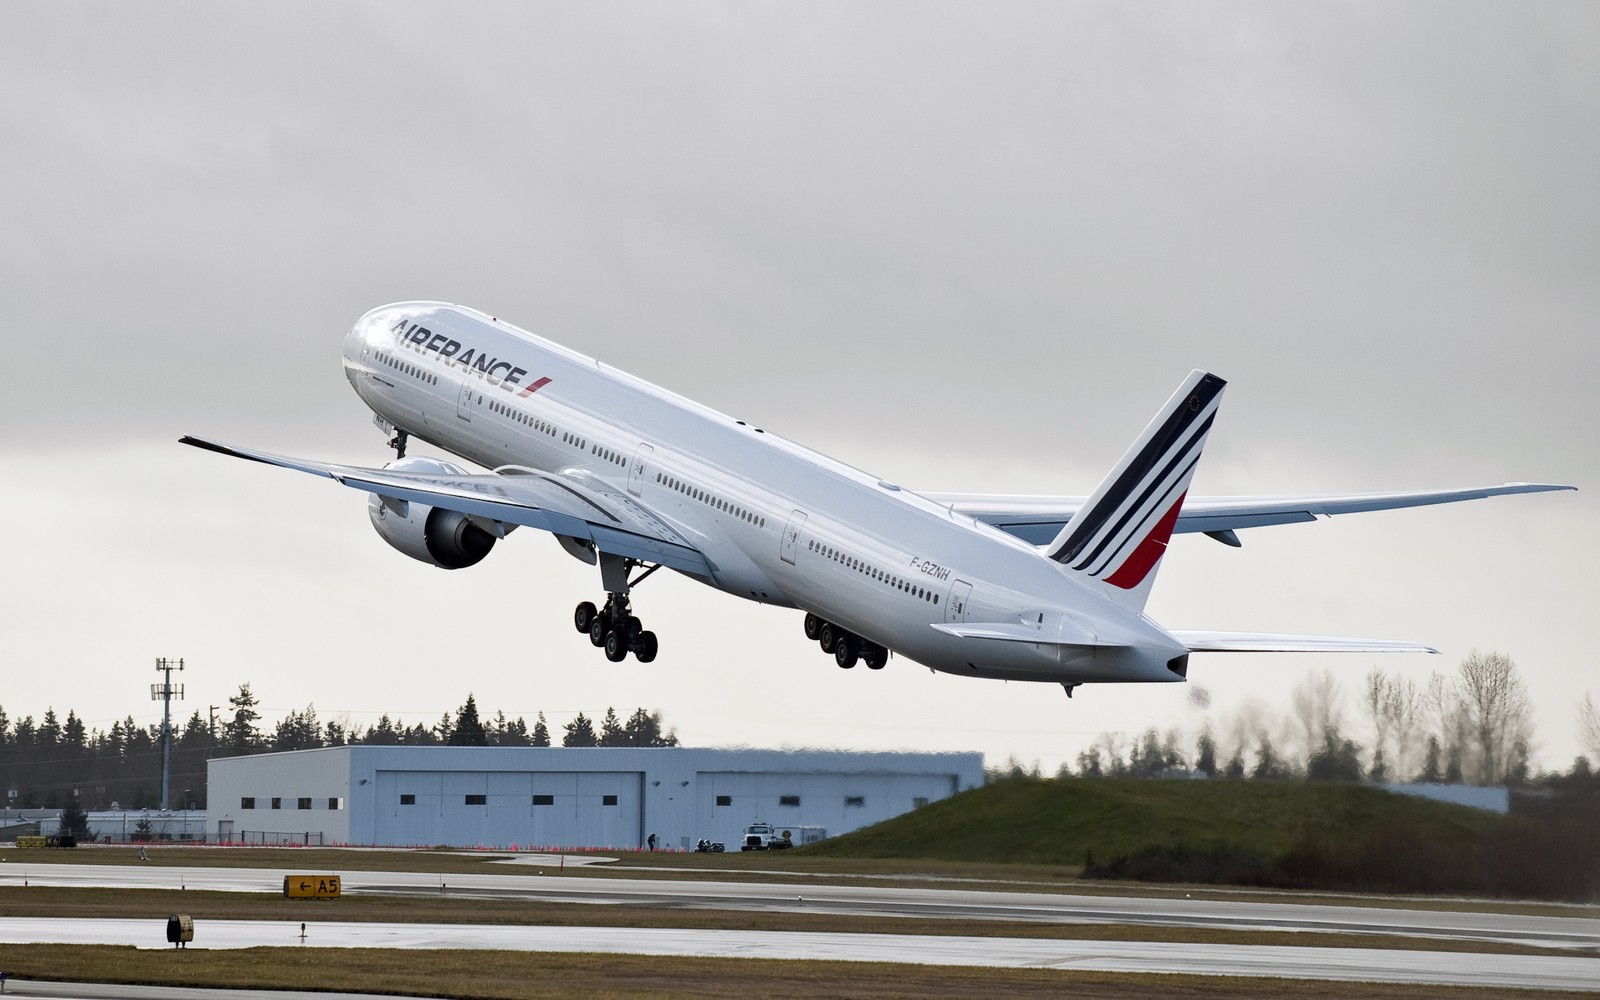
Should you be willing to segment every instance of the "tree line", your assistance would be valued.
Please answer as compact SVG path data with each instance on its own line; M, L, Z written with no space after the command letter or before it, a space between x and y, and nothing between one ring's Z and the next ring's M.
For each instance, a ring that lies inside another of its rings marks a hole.
M169 806L174 809L206 807L206 761L211 758L350 745L551 746L551 729L541 711L530 728L523 717L509 718L502 712L483 718L471 693L453 714L446 711L434 725L412 724L384 715L373 725L354 724L348 716L322 721L312 704L266 726L248 682L228 699L233 714L215 725L196 710L187 721L173 724L170 763ZM31 715L12 721L0 706L0 794L8 810L67 808L75 804L82 809L155 808L160 805L162 742L160 725L139 725L131 716L113 723L108 731L88 728L73 710L62 720L51 707L37 723ZM677 747L677 734L664 728L661 715L639 707L624 720L610 707L598 722L581 712L561 727L560 745L568 747Z
M1364 676L1351 699L1337 675L1327 669L1310 675L1293 689L1287 713L1253 702L1203 724L1197 733L1150 727L1138 735L1107 731L1056 773L1058 777L1157 777L1197 773L1216 778L1438 783L1512 787L1555 777L1561 772L1537 775L1532 762L1536 736L1531 698L1513 659L1505 653L1472 651L1453 673L1435 672L1422 684L1375 667ZM1587 753L1600 763L1600 710L1587 693L1577 706L1578 737ZM1014 760L990 772L992 777L1039 776ZM1578 756L1565 774L1587 779L1594 773L1589 756Z

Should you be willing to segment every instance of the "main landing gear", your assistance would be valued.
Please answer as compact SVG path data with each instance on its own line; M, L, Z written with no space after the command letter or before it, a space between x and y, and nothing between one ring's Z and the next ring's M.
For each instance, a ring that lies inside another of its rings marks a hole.
M654 632L643 629L640 619L632 615L628 591L660 567L653 566L635 580L629 582L626 575L638 562L602 553L598 556L608 595L602 608L587 601L578 604L574 613L574 624L578 632L588 634L593 645L604 649L607 660L620 663L631 651L640 663L652 662L658 653L658 641Z
M824 653L832 655L839 668L849 669L854 667L859 659L871 670L880 670L886 665L889 653L886 648L857 636L838 626L824 620L814 614L809 613L805 616L804 628L807 638L818 642Z

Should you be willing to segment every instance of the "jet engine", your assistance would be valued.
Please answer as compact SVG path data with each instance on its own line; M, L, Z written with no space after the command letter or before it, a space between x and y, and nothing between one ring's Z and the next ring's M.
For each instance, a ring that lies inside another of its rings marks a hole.
M496 541L496 535L474 523L468 516L457 511L371 494L369 501L369 517L376 531L389 545L410 557L444 569L458 569L475 565L487 555ZM424 457L409 457L389 463L385 470L449 476L469 475L465 469L447 462Z

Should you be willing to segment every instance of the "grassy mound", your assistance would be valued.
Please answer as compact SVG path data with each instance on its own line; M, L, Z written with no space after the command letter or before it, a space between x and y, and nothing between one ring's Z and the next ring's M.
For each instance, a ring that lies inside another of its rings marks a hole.
M1307 836L1319 834L1337 840L1356 840L1388 826L1401 825L1434 843L1462 846L1478 840L1500 819L1486 812L1393 794L1369 787L1309 783L1125 780L1022 780L999 781L932 804L891 820L804 849L808 853L845 857L905 857L976 861L1077 865L1160 848L1202 850L1219 847L1271 857L1283 856Z
M801 849L801 853L835 857L930 859L1081 867L1089 877L1359 891L1458 893L1588 901L1600 898L1600 835L1591 824L1550 824L1390 793L1372 787L1302 782L1024 779L1000 781L927 806L883 823Z

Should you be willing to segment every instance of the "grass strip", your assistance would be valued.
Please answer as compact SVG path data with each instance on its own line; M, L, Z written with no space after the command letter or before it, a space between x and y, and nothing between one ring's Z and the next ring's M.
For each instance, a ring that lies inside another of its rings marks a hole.
M341 991L486 1000L549 1000L717 998L803 998L807 1000L909 1000L964 997L1055 998L1064 995L1111 1000L1230 997L1319 998L1352 991L1376 999L1430 997L1474 1000L1593 997L1589 994L1506 989L1296 981L1289 979L1117 974L1053 970L991 969L870 963L438 950L349 950L302 948L148 950L111 946L31 945L5 948L4 962L15 979L120 983L193 987Z

